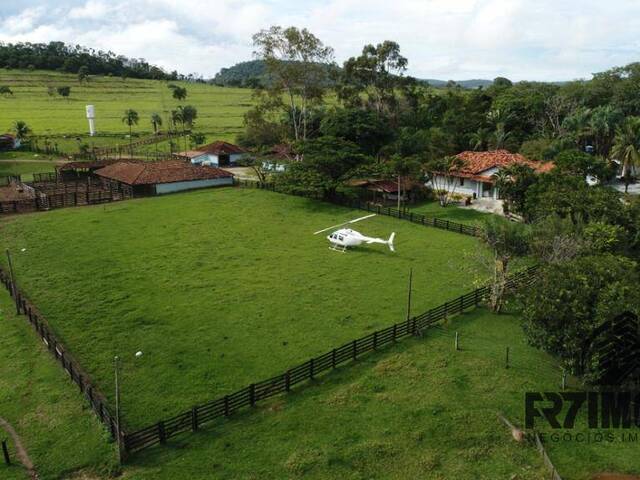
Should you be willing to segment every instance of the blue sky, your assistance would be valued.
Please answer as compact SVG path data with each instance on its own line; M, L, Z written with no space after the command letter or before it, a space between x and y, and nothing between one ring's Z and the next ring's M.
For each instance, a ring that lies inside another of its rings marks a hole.
M398 42L409 61L409 74L422 78L458 79L508 77L514 80L566 80L591 77L591 73L640 60L640 1L636 0L554 0L269 0L0 0L0 42L28 41L41 42L57 40L109 50L132 57L141 57L166 68L212 76L221 68L252 57L251 34L273 25L306 27L335 49L335 59L340 63L350 56L358 54L364 44L390 39Z

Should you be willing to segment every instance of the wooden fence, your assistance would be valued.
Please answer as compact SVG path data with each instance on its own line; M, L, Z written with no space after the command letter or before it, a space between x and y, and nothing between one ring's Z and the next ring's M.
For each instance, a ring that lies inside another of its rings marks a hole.
M451 316L478 305L486 299L490 292L490 288L485 286L429 310L422 314L349 342L322 355L313 358L274 377L250 385L236 392L201 405L194 406L189 410L173 417L133 432L124 435L124 448L128 453L158 444L164 444L170 438L184 432L196 431L204 424L222 417L227 417L244 408L254 406L257 402L290 390L295 385L313 379L322 373L354 360L366 353L380 349L405 337L419 334L425 329ZM535 281L538 267L534 266L512 275L507 282L507 288L512 289L530 284Z
M133 198L133 192L130 186L116 182L87 183L86 181L78 182L51 182L43 177L29 184L25 184L25 188L33 188L35 192L33 198L0 201L0 214L14 214L48 210L58 208L106 203Z
M546 451L538 434L539 433L535 433L535 443L537 448L543 459L544 465L548 468L549 472L549 480L562 480L562 479L551 460Z
M24 314L50 352L59 362L70 378L78 387L98 417L106 426L111 435L115 440L118 429L115 416L111 411L105 397L99 390L89 376L69 352L62 342L55 336L44 317L34 305L29 301L18 287L12 284L10 275L0 266L0 280L16 303L20 312ZM122 427L120 430L121 438L124 436Z
M294 195L323 200L332 203L352 208L409 221L414 223L433 227L471 236L480 237L483 233L483 229L478 226L468 225L452 221L435 218L431 218L415 212L382 206L343 195L338 194L329 199L324 199L316 195L302 194L298 195L294 193ZM241 187L262 189L282 193L291 193L279 191L275 184L244 180L239 180L235 183Z

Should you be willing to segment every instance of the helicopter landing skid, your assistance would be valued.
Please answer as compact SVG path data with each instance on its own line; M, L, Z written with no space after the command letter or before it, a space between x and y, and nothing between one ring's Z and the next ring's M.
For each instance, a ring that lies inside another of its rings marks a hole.
M347 247L345 246L333 245L329 247L330 250L342 253L346 253Z

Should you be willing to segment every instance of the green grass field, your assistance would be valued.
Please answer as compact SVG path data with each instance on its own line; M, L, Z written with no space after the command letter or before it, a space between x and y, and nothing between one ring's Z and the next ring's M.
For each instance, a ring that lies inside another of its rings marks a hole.
M195 128L211 138L233 141L242 126L243 114L251 105L251 90L247 89L217 87L203 84L130 79L123 80L117 77L92 76L89 82L80 84L75 75L46 71L4 70L0 72L0 85L8 85L15 94L6 98L0 96L0 131L9 129L15 120L24 120L31 127L35 135L66 135L71 138L51 139L58 142L62 150L75 152L77 145L76 136L89 134L84 105L93 104L96 109L96 123L98 132L128 134L128 128L121 120L124 110L132 108L140 114L140 123L132 129L139 134L152 132L152 126L149 120L152 113L156 112L162 115L166 128L170 113L179 104L191 104L199 110ZM174 83L186 87L188 91L187 99L179 102L172 97L167 83ZM64 85L72 86L69 99L48 95L48 86L58 87ZM83 136L81 141L98 145L126 142L125 138L101 137L92 140Z
M33 160L25 161L13 161L0 159L0 177L11 175L21 175L23 181L31 181L33 177L32 173L54 172L57 162L52 160L40 161ZM32 154L27 156L32 158Z
M461 223L475 225L481 225L490 214L467 208L463 208L453 205L449 205L445 207L441 207L438 201L428 201L419 203L415 205L409 205L408 208L412 211L426 216L430 218L437 218L445 220L449 220Z
M46 349L24 317L16 317L12 300L3 287L0 293L0 353L2 357L0 364L0 416L10 423L19 435L42 480L57 478L66 473L81 470L97 474L104 474L115 470L116 464L116 450L96 417L87 408L77 390L68 380L67 376ZM28 478L26 472L17 462L14 443L10 441L9 448L14 463L10 468L0 462L0 477L4 480L24 480ZM0 428L0 439L8 438Z
M420 312L471 289L475 277L463 267L466 255L480 248L477 239L379 216L358 225L365 233L385 237L396 230L396 254L389 253L384 246L365 247L343 255L329 250L325 236L311 234L318 229L360 216L361 212L299 198L255 190L219 189L91 207L56 211L7 219L1 224L0 246L13 250L18 279L80 361L110 396L111 392L113 355L118 354L124 359L124 417L131 427L142 426L278 373L324 351L404 318L408 270L414 268L414 311ZM138 349L146 353L140 360L132 356Z

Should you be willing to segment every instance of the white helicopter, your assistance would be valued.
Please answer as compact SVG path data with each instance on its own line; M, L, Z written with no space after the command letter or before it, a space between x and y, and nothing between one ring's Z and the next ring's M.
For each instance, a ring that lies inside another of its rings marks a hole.
M387 245L392 252L395 252L394 245L395 232L393 232L387 240L379 238L365 236L359 232L348 228L342 228L335 231L326 237L331 244L330 249L344 253L348 247L354 247L363 244L382 244ZM376 214L371 214L317 231L314 235L345 225L354 223L376 216Z

